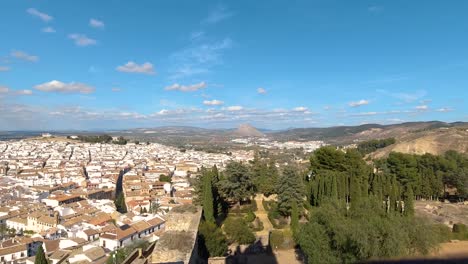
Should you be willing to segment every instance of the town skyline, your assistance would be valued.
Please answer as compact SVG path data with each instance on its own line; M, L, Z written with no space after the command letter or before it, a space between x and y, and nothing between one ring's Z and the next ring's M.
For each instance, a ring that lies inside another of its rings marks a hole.
M228 2L176 3L149 1L139 5L120 2L112 4L81 1L76 3L18 1L1 3L0 31L6 36L0 45L0 131L29 130L91 130L145 128L168 126L187 126L207 128L233 128L245 122L259 128L279 130L295 127L351 126L369 123L387 124L438 120L446 122L466 121L468 116L466 97L468 58L466 47L468 39L465 35L468 19L462 12L468 4L460 1L452 5L443 5L435 1L426 1L423 9L416 3L362 1L358 3L327 3L323 2L273 3Z

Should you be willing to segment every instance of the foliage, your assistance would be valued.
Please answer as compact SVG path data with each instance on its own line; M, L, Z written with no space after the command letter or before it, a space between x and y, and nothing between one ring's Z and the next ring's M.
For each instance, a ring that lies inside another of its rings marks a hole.
M203 184L203 203L204 217L207 222L213 222L215 221L214 214L214 207L213 202L214 200L213 195L211 174L209 173L204 173L202 178Z
M246 215L244 216L244 220L249 223L254 221L256 218L256 216L253 211L248 211Z
M201 173L196 179L194 183L194 193L195 191L194 199L194 203L200 205L204 207L208 207L213 208L213 214L214 218L216 218L224 213L227 209L226 203L219 193L218 187L219 179L219 173L217 168L218 167L214 166L210 169L204 168L201 169ZM208 187L208 180L212 181L211 182L211 187ZM211 200L212 205L211 206L208 204ZM208 193L211 192L211 194Z
M459 223L453 225L453 232L456 233L465 233L467 232L467 228L466 225Z
M110 256L107 260L106 264L118 264L123 263L123 262L135 249L140 248L144 250L149 246L149 242L148 242L144 240L136 240L136 241L129 245L118 249L112 252L111 252Z
M297 235L299 224L299 210L296 202L294 201L292 206L291 213L291 224L290 224L294 237L298 236Z
M82 135L78 136L78 140L83 141L81 142L96 143L110 143L112 140L112 136L111 136L104 134L105 135L93 136L86 136Z
M127 209L123 192L121 192L116 198L114 202L116 207L116 210L121 213L127 213Z
M42 245L40 247L39 245L35 258L35 264L47 264L49 263L45 255Z
M276 167L275 163L273 159L267 160L260 158L259 153L255 153L254 159L251 163L250 169L254 185L257 192L262 193L268 196L276 192L276 187L278 179L278 171Z
M236 242L240 244L250 244L254 242L255 241L255 237L253 233L249 228L247 224L244 220L243 218L229 217L225 220L223 227L224 230L230 242Z
M377 150L377 149L384 148L395 143L396 142L395 138L388 138L386 139L375 139L367 141L362 142L358 144L357 149L362 155L365 155L373 152Z
M127 140L123 137L121 136L117 138L118 139L114 141L112 137L112 136L104 134L102 135L95 136L91 135L87 136L83 135L78 136L78 140L83 142L94 143L112 143L121 145L125 145L127 144Z
M388 177L395 177L398 183L404 188L410 185L412 186L415 197L420 197L428 199L436 199L442 196L442 191L445 186L454 187L458 190L458 194L462 199L468 196L468 159L467 155L459 153L455 151L447 151L444 155L437 156L429 154L419 155L396 153L392 152L387 159L377 160L375 163L380 172Z
M255 192L251 174L247 166L239 162L233 161L227 164L223 179L219 181L218 189L223 197L234 202L239 203L251 197Z
M297 205L301 205L304 198L304 188L302 180L299 176L295 168L291 166L288 166L284 168L282 173L280 177L277 189L278 197L278 211L284 215L288 216L291 214L291 210L294 202Z
M172 178L173 177L169 176L163 174L159 176L159 181L162 182L166 182L171 183L172 179Z
M345 206L337 201L325 202L319 207L313 209L310 222L301 226L296 240L308 258L308 263L326 262L334 263L338 262L347 263L359 262L372 258L388 258L416 254L427 254L441 241L434 227L428 224L422 219L398 215L388 214L380 204L380 202L372 198L364 199L350 211L346 210Z
M225 235L223 233L220 228L218 228L216 224L212 222L201 221L199 228L199 232L200 244L202 251L206 257L212 257L223 256L227 251L228 247Z

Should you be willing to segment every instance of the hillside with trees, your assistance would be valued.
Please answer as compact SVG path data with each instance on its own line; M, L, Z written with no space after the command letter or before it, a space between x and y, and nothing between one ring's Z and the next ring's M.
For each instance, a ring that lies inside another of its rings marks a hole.
M256 206L253 196L257 194L275 197L263 202L263 206L268 212L268 218L274 229L271 235L271 244L281 248L290 243L287 236L301 249L309 263L316 263L320 260L330 263L351 263L371 259L388 258L428 254L449 237L464 237L464 235L450 235L451 230L415 216L414 201L422 199L434 200L448 197L444 190L448 186L457 191L456 199L466 198L468 179L468 157L452 150L440 156L392 153L387 157L368 163L363 158L363 153L376 147L390 143L394 140L367 142L362 149L349 149L343 151L329 145L316 150L310 158L310 167L305 171L292 164L280 166L269 157L257 155L250 163L230 162L222 173L216 168L203 168L195 186L197 198L195 202L204 206L204 219L200 225L200 239L205 257L225 255L229 244L251 244L254 240L253 233L257 232L258 220L254 213Z

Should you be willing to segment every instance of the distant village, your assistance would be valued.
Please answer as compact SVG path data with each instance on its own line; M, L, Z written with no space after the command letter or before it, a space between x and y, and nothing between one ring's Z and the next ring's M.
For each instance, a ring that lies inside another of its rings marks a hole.
M42 138L0 142L0 236L2 240L0 244L0 263L33 263L37 251L40 246L52 263L105 263L111 252L142 239L149 242L157 241L165 234L167 224L171 222L171 210L176 207L192 204L194 189L190 181L196 177L203 166L208 167L217 166L221 171L230 160L247 161L253 159L253 151L233 151L231 155L210 153L190 150L184 150L153 143L136 144L128 143L124 145L96 143L84 143L73 139L55 138L49 134L44 134ZM117 187L123 195L127 213L119 213L114 202Z

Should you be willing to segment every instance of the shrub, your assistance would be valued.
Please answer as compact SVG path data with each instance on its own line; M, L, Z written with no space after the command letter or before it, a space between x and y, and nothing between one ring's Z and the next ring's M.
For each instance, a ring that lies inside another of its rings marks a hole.
M459 233L463 234L467 232L467 230L466 225L459 223L455 224L454 223L452 231L455 233Z
M249 222L253 222L256 218L256 215L251 211L249 211L244 217L244 219L245 221L251 223Z
M223 228L231 243L232 242L236 242L240 244L250 244L254 242L255 241L255 237L253 233L249 228L247 224L243 218L231 217L229 217L225 220Z

